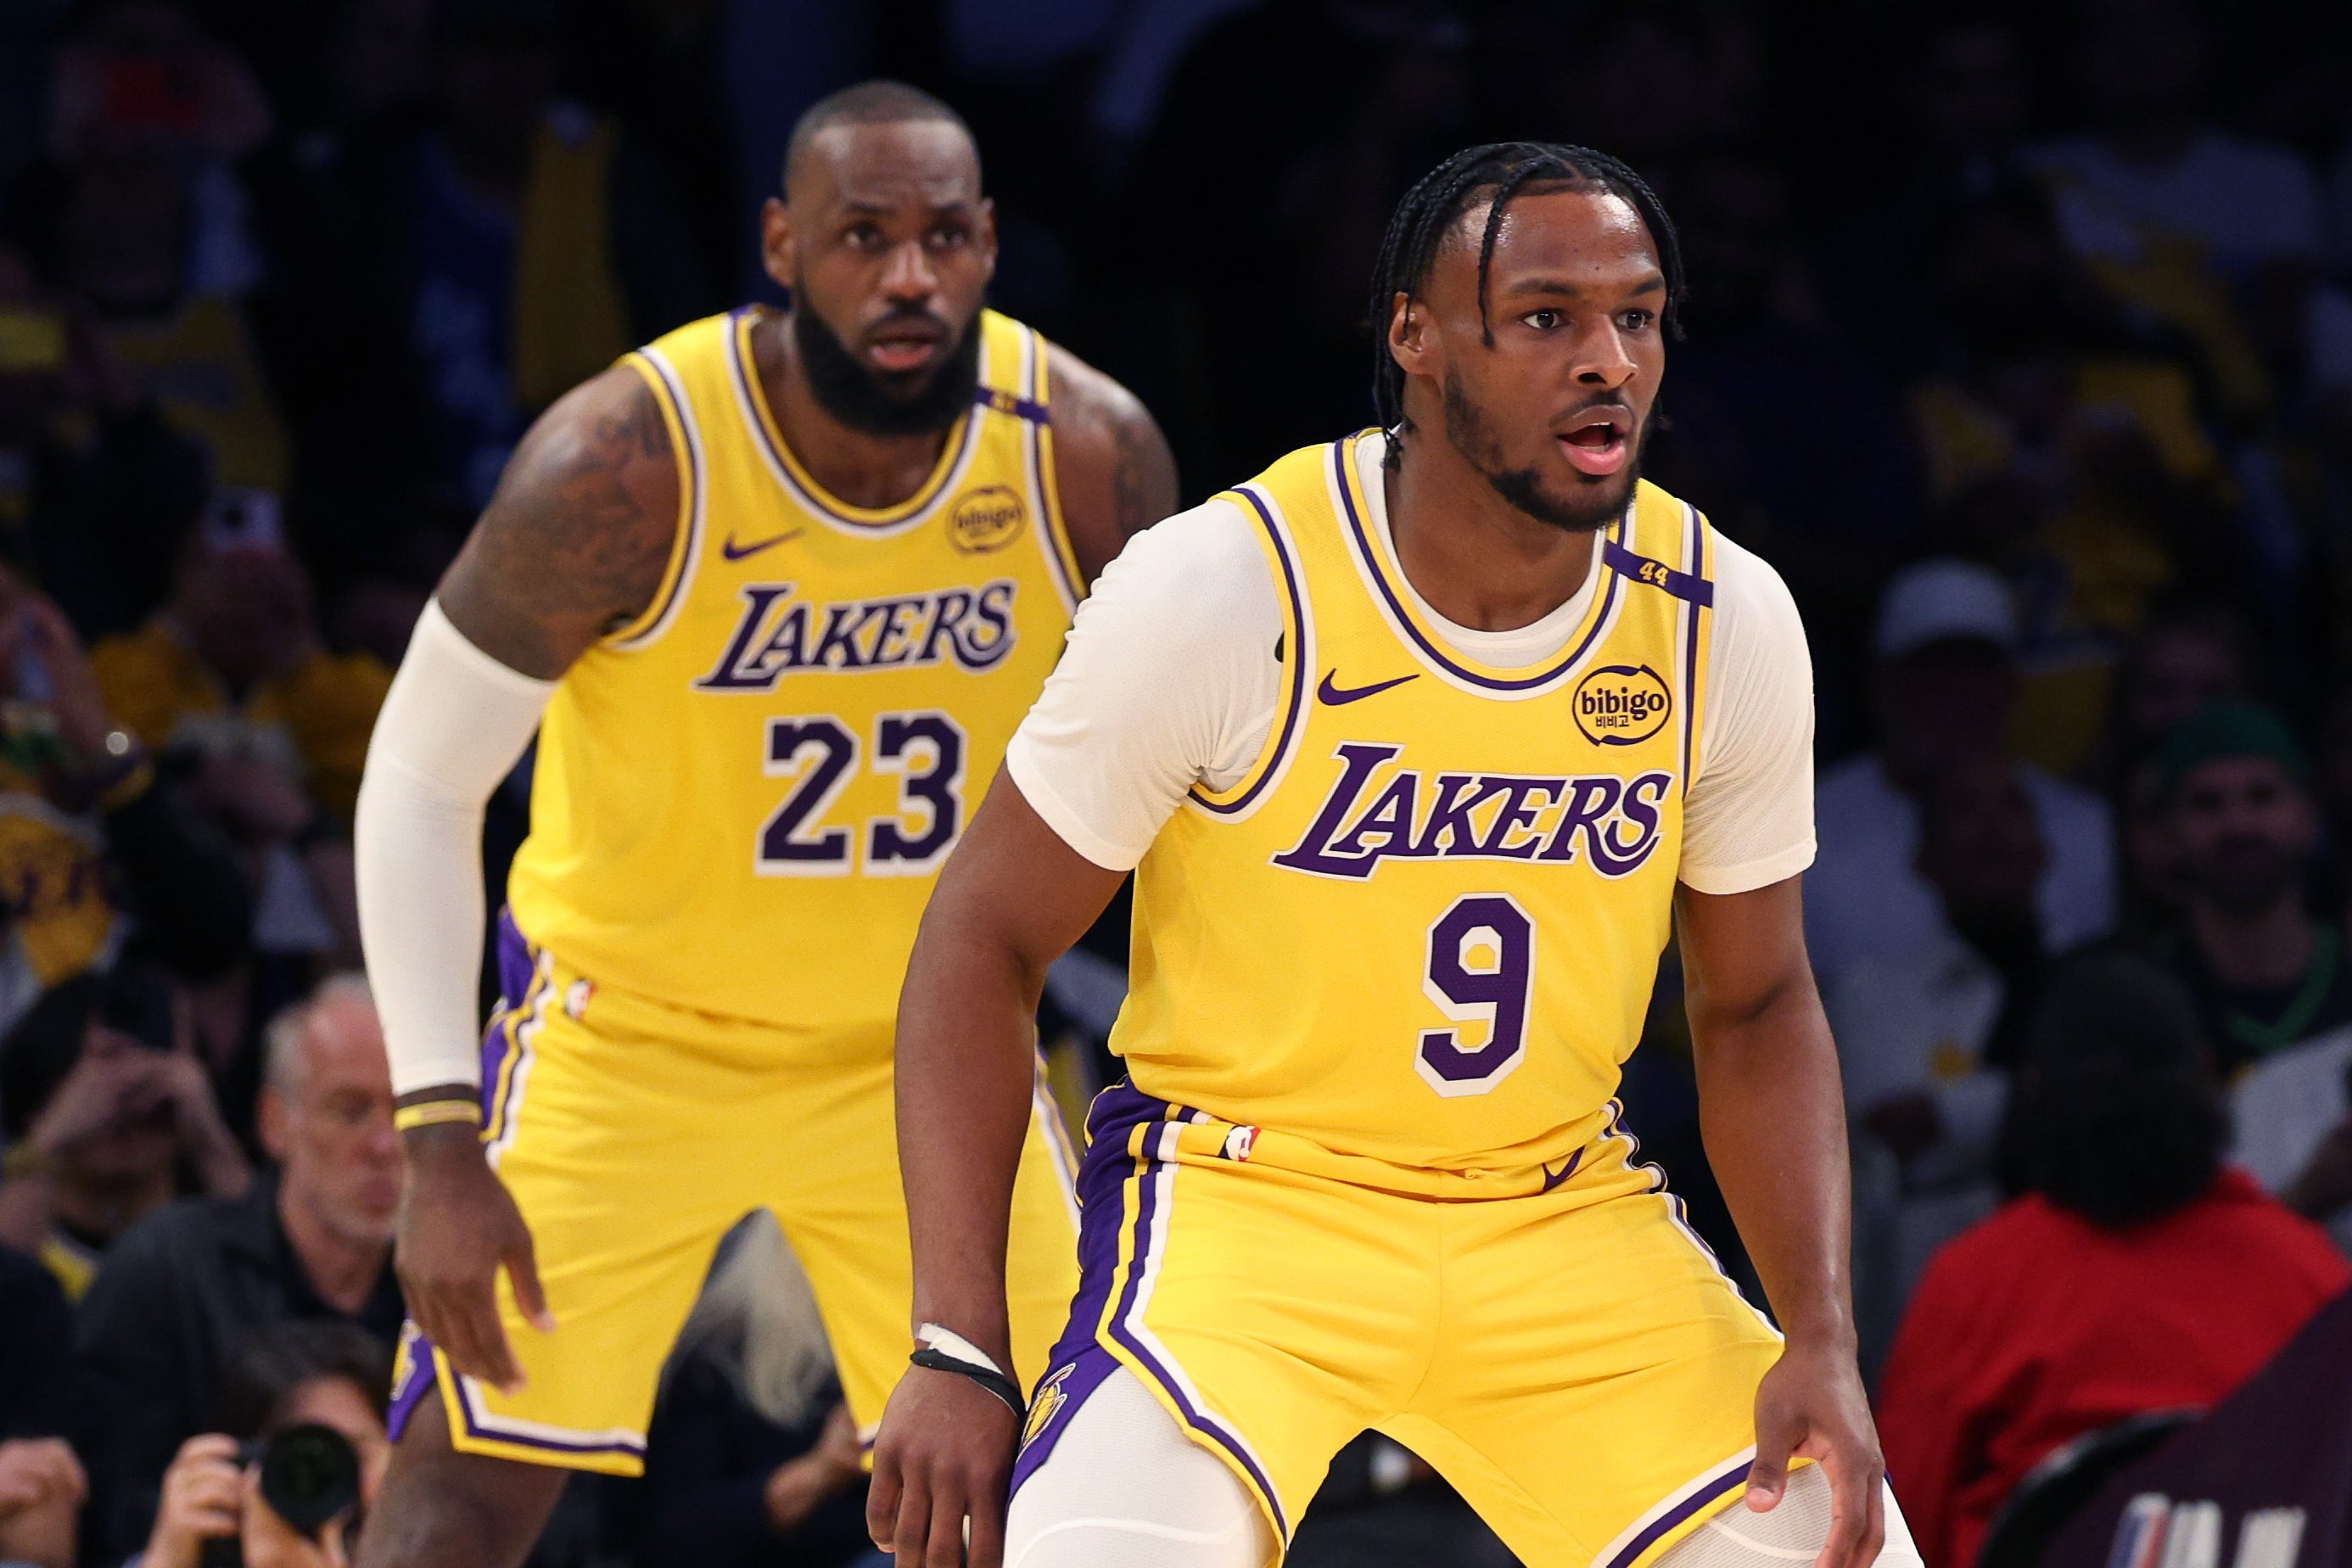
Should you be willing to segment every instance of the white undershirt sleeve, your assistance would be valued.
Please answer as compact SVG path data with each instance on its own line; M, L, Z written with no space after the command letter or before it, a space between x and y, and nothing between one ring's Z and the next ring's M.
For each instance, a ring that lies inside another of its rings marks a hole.
M1224 788L1246 772L1267 731L1279 690L1276 649L1284 617L1253 522L1229 502L1211 501L1138 534L1102 574L1077 616L1063 657L1007 749L1006 768L1032 808L1078 854L1108 870L1132 870L1196 782Z
M1814 858L1812 745L1814 723L1812 673L1804 630L1793 600L1779 574L1759 556L1717 533L1716 591L1698 769L1686 798L1680 880L1699 892L1727 895L1765 887L1801 872Z
M359 796L355 826L357 896L362 942L372 987L383 1023L395 1095L447 1083L477 1083L480 1075L477 994L487 915L479 846L486 804L530 740L556 684L515 672L473 645L450 622L436 600L426 606L375 723Z

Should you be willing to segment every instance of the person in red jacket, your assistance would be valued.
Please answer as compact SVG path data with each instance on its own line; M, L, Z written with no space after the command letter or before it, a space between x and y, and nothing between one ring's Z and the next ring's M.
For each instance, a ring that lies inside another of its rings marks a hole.
M2174 979L2145 960L2106 952L2069 960L2051 978L2032 1026L2007 1154L2023 1194L1936 1255L1904 1320L1882 1378L1877 1410L1890 1479L1929 1568L1969 1568L2000 1507L2033 1465L2063 1443L2138 1412L2216 1404L2264 1364L2352 1275L2324 1233L2221 1163L2228 1122L2192 1000Z

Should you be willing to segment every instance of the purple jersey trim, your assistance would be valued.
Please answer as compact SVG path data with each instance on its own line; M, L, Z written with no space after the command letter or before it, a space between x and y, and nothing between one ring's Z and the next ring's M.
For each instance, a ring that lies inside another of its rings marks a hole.
M1279 775L1307 705L1306 679L1313 657L1305 644L1308 621L1304 590L1282 531L1265 500L1254 486L1244 485L1231 492L1247 500L1282 570L1290 657L1289 688L1280 731L1263 759L1264 768L1242 795L1229 801L1215 801L1196 784L1189 794L1193 805L1221 816L1234 816L1248 808Z
M1334 480L1342 502L1350 538L1395 625L1402 628L1417 650L1432 664L1461 679L1493 691L1516 692L1538 688L1562 678L1582 659L1612 625L1612 615L1624 574L1618 571L1609 549L1604 547L1599 564L1608 574L1601 598L1585 636L1546 668L1525 676L1506 679L1486 675L1460 664L1443 647L1423 634L1381 570L1377 549L1355 500L1350 467L1354 437L1330 447ZM1620 540L1626 523L1621 517L1604 536L1604 544L1624 554Z

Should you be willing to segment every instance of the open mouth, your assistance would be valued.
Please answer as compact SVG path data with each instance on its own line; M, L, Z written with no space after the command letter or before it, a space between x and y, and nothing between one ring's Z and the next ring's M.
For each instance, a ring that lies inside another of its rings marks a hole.
M1630 418L1622 409L1595 409L1579 417L1576 422L1557 435L1562 451L1570 465L1590 477L1606 477L1622 470L1630 456Z
M932 328L911 326L886 329L870 339L866 353L870 363L880 373L896 375L919 372L930 366L943 354L946 345L945 334Z

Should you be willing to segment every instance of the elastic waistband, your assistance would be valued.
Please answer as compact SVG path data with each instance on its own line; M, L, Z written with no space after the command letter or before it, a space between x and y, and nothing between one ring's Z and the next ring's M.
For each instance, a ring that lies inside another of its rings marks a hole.
M1305 1136L1221 1118L1205 1110L1156 1099L1125 1079L1097 1096L1087 1117L1088 1149L1115 1148L1132 1158L1199 1165L1255 1165L1401 1195L1444 1201L1474 1201L1543 1194L1610 1165L1622 1171L1636 1145L1617 1131L1613 1105L1561 1129L1554 1157L1529 1161L1517 1151L1497 1164L1456 1170L1409 1165L1330 1149Z

